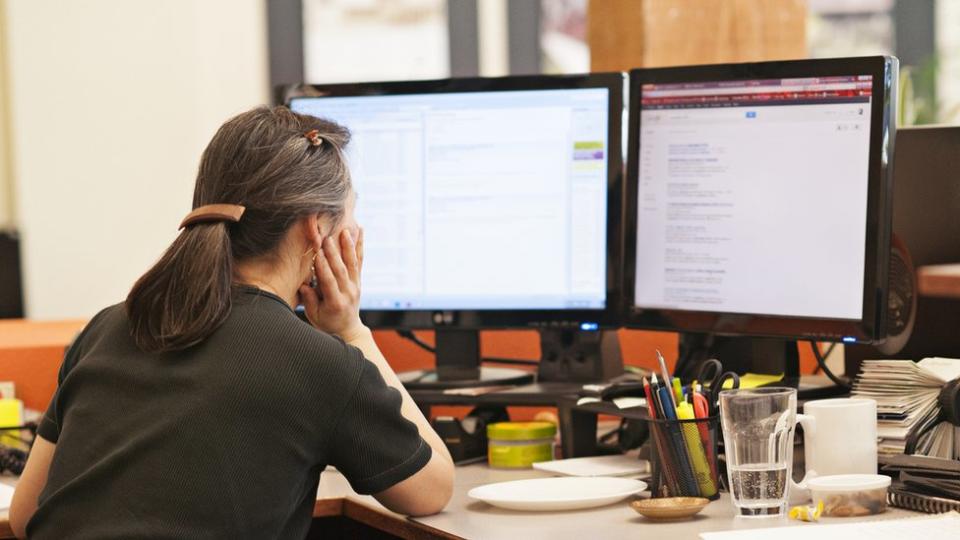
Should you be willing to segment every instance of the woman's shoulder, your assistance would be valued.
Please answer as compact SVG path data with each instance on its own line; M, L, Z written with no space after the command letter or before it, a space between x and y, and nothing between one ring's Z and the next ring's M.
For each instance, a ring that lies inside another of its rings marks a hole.
M117 328L126 328L127 322L125 304L121 302L102 309L91 318L71 343L71 345L76 344L89 339L96 335L101 335Z
M236 306L228 321L226 332L217 332L211 337L245 343L250 347L259 349L287 365L296 366L301 370L322 371L326 376L339 375L339 379L357 379L365 361L361 350L346 343L338 337L319 330L301 319L290 308L279 309L271 308L248 310L249 306Z

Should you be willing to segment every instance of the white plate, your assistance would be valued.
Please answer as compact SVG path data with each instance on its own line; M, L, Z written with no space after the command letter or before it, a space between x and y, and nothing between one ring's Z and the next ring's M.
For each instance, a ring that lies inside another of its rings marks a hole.
M649 462L645 460L640 460L635 456L619 455L600 456L565 459L534 463L532 468L564 476L590 477L603 476L634 476L648 474L650 471Z
M647 484L639 480L605 477L561 477L523 480L490 484L474 488L468 492L468 497L499 507L514 510L523 510L544 511L588 508L610 504L640 492L647 488Z

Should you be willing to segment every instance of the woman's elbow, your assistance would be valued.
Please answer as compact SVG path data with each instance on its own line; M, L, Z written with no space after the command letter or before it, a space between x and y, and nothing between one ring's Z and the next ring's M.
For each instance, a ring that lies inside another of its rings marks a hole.
M9 509L8 516L9 524L14 536L21 539L26 537L26 524L33 515L27 515L27 511L22 504L16 504L16 495Z
M452 498L454 486L454 467L452 463L435 454L424 468L406 480L374 496L378 501L391 511L411 516L423 516L435 514L443 510Z
M451 474L448 479L439 482L424 496L412 501L411 508L405 513L410 516L415 517L427 516L439 513L449 504L453 494L453 475Z
M449 503L452 497L454 488L454 464L444 459L439 459L436 455L427 466L428 478L422 485L423 489L419 492L419 496L407 499L408 506L403 513L414 517L431 515L441 512Z

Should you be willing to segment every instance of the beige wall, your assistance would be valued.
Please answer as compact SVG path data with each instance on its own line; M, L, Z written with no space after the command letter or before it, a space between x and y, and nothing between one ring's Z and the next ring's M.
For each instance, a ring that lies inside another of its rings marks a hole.
M189 210L196 165L202 149L220 123L229 116L268 100L264 0L71 0L6 0L9 107L12 139L15 210L22 235L27 316L37 318L89 317L104 306L122 300L136 278L153 262L174 237L180 219Z
M13 213L12 170L10 155L9 116L7 110L9 103L9 93L6 72L6 41L5 0L0 0L0 231L13 226L14 218Z

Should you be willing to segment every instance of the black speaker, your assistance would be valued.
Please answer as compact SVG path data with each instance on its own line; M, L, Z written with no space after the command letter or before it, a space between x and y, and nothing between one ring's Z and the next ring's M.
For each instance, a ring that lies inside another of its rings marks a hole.
M19 238L15 231L0 231L0 318L22 318L24 315L20 255L20 243Z
M540 329L541 355L538 371L538 382L592 382L605 381L622 374L624 370L618 336L615 330L585 331L569 329Z
M885 355L894 355L900 352L909 342L915 323L918 306L917 287L917 275L908 249L900 237L894 234L890 252L888 293L886 324L885 334L888 338L881 344L877 345L877 350Z

